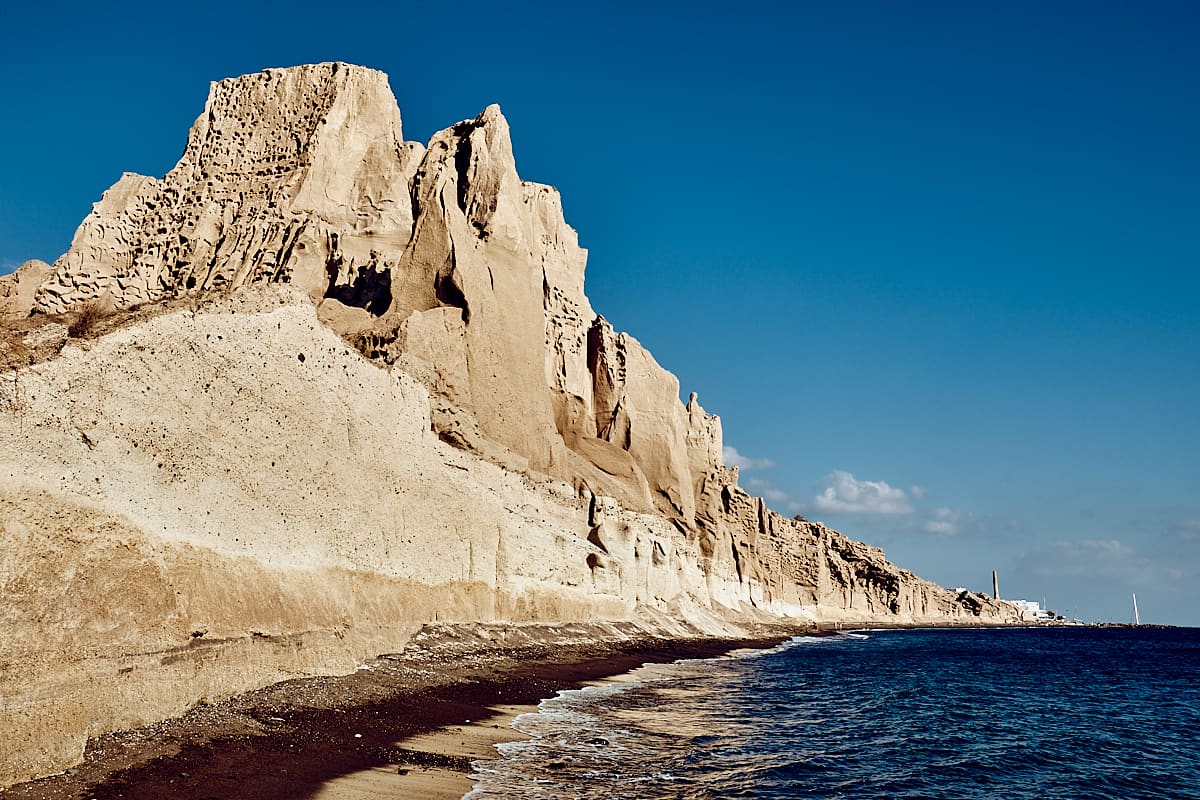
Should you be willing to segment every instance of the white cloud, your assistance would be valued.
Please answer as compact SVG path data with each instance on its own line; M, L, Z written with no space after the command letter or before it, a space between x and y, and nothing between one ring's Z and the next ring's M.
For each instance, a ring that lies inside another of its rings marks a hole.
M736 466L742 470L763 469L769 469L775 467L775 462L769 459L763 458L753 458L741 455L733 446L724 446L722 453L723 460L726 466L732 467Z
M825 489L813 499L812 507L819 512L891 515L908 514L914 511L905 492L882 481L859 481L848 471L836 470L824 478Z
M770 502L778 503L793 500L790 494L776 487L764 479L750 478L744 482L747 489Z
M929 518L921 522L921 529L934 535L952 536L968 530L978 529L979 525L973 514L958 511L945 507L939 507L933 511Z
M918 499L923 499L927 492L926 488L918 485L910 486L910 492L912 496Z

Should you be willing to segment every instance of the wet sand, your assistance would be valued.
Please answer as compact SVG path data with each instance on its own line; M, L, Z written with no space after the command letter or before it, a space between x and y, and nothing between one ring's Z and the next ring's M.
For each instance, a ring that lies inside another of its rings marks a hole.
M459 798L473 786L468 776L472 760L495 757L494 743L520 737L507 727L512 718L555 692L629 671L644 663L713 656L746 647L769 647L805 629L764 628L755 639L637 639L592 643L580 635L543 643L500 626L474 638L453 630L415 643L402 653L376 658L351 675L290 681L191 711L188 715L134 731L106 735L90 743L83 763L66 773L0 790L0 800L134 799L143 800L216 800L261 799L364 800L368 798Z
M326 783L313 796L314 800L373 800L379 798L428 798L432 800L457 800L472 789L474 783L468 776L471 762L496 757L495 744L519 740L525 737L509 728L511 723L518 715L537 711L536 704L523 705L501 705L489 707L490 715L481 720L467 721L462 724L444 726L433 731L412 736L397 743L397 750L405 754L405 764L378 767L336 778Z

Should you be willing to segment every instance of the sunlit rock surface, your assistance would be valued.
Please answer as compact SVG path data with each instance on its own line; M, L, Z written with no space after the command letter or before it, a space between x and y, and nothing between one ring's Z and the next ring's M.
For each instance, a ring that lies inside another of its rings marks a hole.
M53 268L35 264L0 282L0 308L12 321L0 393L0 785L61 769L77 760L87 736L159 720L196 704L294 676L349 671L363 657L400 648L424 622L635 620L660 633L737 635L740 625L772 616L804 621L999 622L1016 620L1018 610L978 595L957 596L889 563L881 552L815 523L781 516L737 486L737 471L722 464L721 427L631 335L613 330L583 294L585 260L556 190L518 177L506 122L496 105L435 135L427 146L402 141L399 110L383 73L341 63L265 71L215 83L178 165L161 179L126 174L104 194ZM65 337L89 303L117 313L103 335Z

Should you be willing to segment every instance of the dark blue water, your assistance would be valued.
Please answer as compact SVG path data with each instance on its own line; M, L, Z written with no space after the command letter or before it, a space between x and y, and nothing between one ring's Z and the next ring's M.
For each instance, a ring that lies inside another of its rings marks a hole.
M641 668L620 682L559 694L513 724L534 738L500 746L501 758L476 764L477 787L471 798L967 798L1095 798L1200 799L1200 629L1059 629L886 631L799 640L770 652Z

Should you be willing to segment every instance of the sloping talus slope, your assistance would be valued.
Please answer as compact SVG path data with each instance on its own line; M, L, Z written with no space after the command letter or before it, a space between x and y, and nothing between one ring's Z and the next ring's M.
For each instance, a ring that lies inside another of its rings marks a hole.
M507 125L497 107L436 134L427 146L403 142L397 106L383 74L339 63L261 72L215 84L178 165L162 179L125 175L105 194L51 270L36 264L5 293L12 311L57 314L94 301L123 309L171 299L176 310L138 320L94 340L71 340L56 357L6 369L0 377L0 726L0 785L70 765L89 735L160 719L196 703L295 675L347 671L364 656L398 648L426 621L644 619L683 632L735 633L739 621L774 615L802 620L1005 621L1017 610L976 595L957 596L888 563L881 552L812 522L782 517L737 487L737 472L721 463L721 428L637 342L594 313L583 291L585 253L564 221L557 191L518 178ZM38 336L25 319L21 336Z

